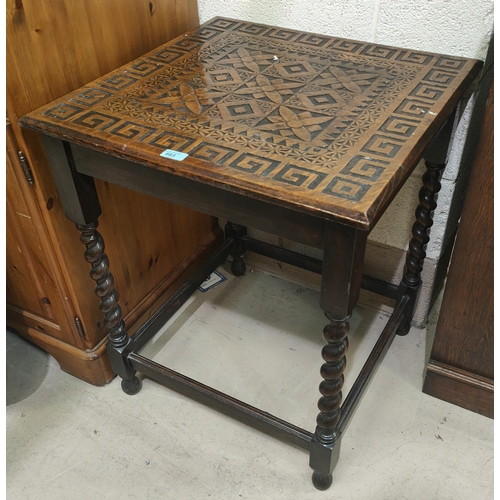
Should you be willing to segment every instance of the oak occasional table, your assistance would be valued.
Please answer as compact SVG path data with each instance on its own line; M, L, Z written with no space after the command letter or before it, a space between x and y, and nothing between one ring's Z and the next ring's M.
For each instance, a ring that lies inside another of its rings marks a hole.
M136 371L309 451L314 486L325 490L332 484L332 472L338 460L341 437L373 372L396 335L408 333L421 280L422 263L443 170L456 109L482 66L479 61L337 38L216 17L205 24L21 119L22 126L41 133L67 217L76 223L81 238L109 333L108 351L114 371L122 378L122 388L133 395L142 387ZM244 253L248 249L322 274L320 306L329 321L324 329L319 407L315 431L309 432L160 365L138 352L215 268L231 256L234 275L245 274ZM103 241L96 227L101 211L94 184L94 177L232 221L226 225L224 243L132 337L127 336ZM404 274L399 287L361 274L368 234L421 158L427 162ZM362 287L396 299L394 311L342 406L341 392L348 345L349 319ZM247 237L246 225L324 250L322 262Z

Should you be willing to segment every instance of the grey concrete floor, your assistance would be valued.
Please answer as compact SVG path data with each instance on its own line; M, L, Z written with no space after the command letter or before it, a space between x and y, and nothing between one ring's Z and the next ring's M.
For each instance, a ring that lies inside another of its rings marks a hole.
M124 394L117 379L105 387L93 387L61 371L53 358L11 333L7 332L7 402L6 419L7 497L11 500L78 499L281 499L480 500L493 498L493 421L421 393L424 370L438 311L433 311L427 329L412 329L408 337L397 337L369 387L342 440L341 459L334 473L334 485L326 492L316 491L311 484L307 453L261 433L145 378L142 391L133 397ZM318 307L318 292L256 270L238 279L222 269L228 280L206 293L196 292L187 304L141 352L152 359L304 428L313 431L317 408L320 356L324 318ZM382 310L357 306L352 318L344 395L348 391L388 317Z

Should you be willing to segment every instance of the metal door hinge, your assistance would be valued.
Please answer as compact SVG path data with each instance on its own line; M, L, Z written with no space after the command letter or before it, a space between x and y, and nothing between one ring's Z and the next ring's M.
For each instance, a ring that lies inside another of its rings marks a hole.
M25 176L27 180L30 185L34 185L34 178L33 180L32 172L26 157L23 151L18 151L18 157Z
M84 339L85 341L85 333L83 327L83 326L79 317L75 317L75 322L79 335L83 341Z

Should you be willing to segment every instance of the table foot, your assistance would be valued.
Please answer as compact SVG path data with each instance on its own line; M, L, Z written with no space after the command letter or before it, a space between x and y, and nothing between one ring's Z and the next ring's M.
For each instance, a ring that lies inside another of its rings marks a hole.
M396 332L397 336L404 336L408 335L409 332L411 327L411 319L404 319L398 328Z
M243 259L241 258L239 259L233 260L231 263L231 271L234 276L243 276L246 272L246 265Z
M314 471L312 475L312 481L315 488L321 491L325 491L326 490L331 486L333 481L333 478L332 474L322 474L315 471Z
M246 265L243 258L245 251L243 244L242 237L247 235L247 227L229 222L225 225L225 235L226 239L231 238L234 242L234 248L231 254L232 258L231 271L234 276L243 276L246 272Z
M134 395L138 393L141 389L142 387L142 381L136 376L132 377L134 378L128 379L122 379L121 384L122 389L126 394L130 395Z

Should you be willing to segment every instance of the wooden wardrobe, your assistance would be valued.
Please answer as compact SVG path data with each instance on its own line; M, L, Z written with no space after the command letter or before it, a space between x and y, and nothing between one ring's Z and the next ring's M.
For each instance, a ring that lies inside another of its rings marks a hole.
M489 76L483 79L489 82L489 93L482 124L480 138L472 170L440 312L430 358L428 363L423 391L428 394L486 416L494 418L494 253L493 247L494 241L494 99L493 68Z
M37 134L20 129L17 122L19 117L89 82L198 25L197 0L43 0L8 0L6 21L7 35L7 145L6 178L7 209L6 246L7 325L44 349L56 358L62 369L92 384L103 385L113 378L106 352L106 332L101 323L103 317L93 290L94 282L89 276L89 267L83 258L84 247L79 241L79 232L65 217L41 142ZM117 287L121 292L120 300L128 330L132 332L153 312L162 299L175 291L185 274L200 263L222 236L214 218L118 187L96 181L104 216L99 221Z

